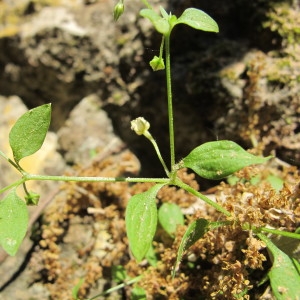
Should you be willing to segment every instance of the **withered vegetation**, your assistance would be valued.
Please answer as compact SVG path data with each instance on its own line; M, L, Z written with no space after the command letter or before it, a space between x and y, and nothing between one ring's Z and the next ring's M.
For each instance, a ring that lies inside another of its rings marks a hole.
M78 296L83 297L99 292L103 289L111 286L111 266L123 265L131 278L143 274L143 278L137 283L147 291L147 299L195 299L195 295L208 299L243 299L254 299L264 292L266 285L258 288L259 281L263 279L271 264L265 245L252 234L251 230L245 230L242 226L246 223L255 226L267 226L294 232L300 223L300 178L298 170L294 167L283 167L272 162L267 165L247 167L236 174L236 184L222 182L210 190L208 196L215 200L232 213L234 225L221 227L207 233L186 252L173 280L171 273L175 263L177 252L181 239L188 225L197 218L204 218L210 221L226 220L225 216L205 205L195 197L174 187L165 187L159 193L157 199L158 206L165 201L178 204L186 214L185 226L178 226L175 239L171 238L159 227L153 245L158 261L157 266L151 266L145 261L139 264L133 258L129 252L125 229L124 212L128 201L132 195L147 190L153 184L101 183L65 183L61 191L43 217L39 243L31 260L31 266L38 275L31 281L41 281L48 287L52 299L72 299L71 290L82 277L84 281ZM85 168L76 168L76 175L85 176L111 176L116 177L131 174L136 174L139 170L139 163L128 150L118 154L112 155ZM194 175L184 169L178 172L183 181L200 190ZM277 191L268 180L270 174L282 179L284 183L281 190ZM113 299L129 298L132 286L126 286L124 290L113 294ZM255 183L251 183L251 179L259 174L259 180Z

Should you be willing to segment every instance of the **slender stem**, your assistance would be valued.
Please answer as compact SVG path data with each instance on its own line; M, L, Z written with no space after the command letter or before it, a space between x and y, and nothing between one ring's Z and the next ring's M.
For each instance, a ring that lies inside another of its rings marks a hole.
M231 216L230 212L228 211L218 204L210 199L199 192L195 190L190 186L184 183L180 180L177 177L174 183L174 184L183 189L194 195L199 198L205 202L209 205L213 207L218 211L229 217Z
M152 144L153 145L159 159L165 171L167 176L169 176L169 172L170 173L166 165L164 160L163 159L158 146L155 140L149 131L146 131L144 134L144 135Z
M55 176L41 175L27 174L25 175L24 176L24 181L33 180L37 180L44 181L48 180L55 181L61 181L68 182L72 181L79 182L125 182L138 183L144 182L163 183L167 183L171 180L168 178L142 178L120 177L87 177L65 176Z
M103 292L93 297L88 299L89 300L93 300L101 296L107 295L108 294L125 287L125 286L130 285L139 281L142 277L142 275L141 275L132 279L127 281L127 282L122 283Z
M163 34L162 36L162 39L160 48L159 57L162 58L163 54L164 46L165 42L165 38Z
M275 248L278 248L271 242L272 241L263 234L261 233L256 233L259 238L263 241L270 250L273 250L275 249L276 252L276 249ZM272 251L270 252L274 253Z
M1 155L4 159L8 160L8 158L0 149L0 157Z
M257 229L260 231L266 232L274 234L288 237L298 239L300 239L300 234L284 231L268 228L262 227Z
M5 187L0 190L0 194L8 190L14 188L12 187L16 187L20 185L26 181L27 180L23 178Z
M23 173L24 171L20 166L20 165L16 163L5 155L1 150L0 152L0 156L1 156L5 159L20 172Z
M157 183L167 183L171 182L169 178L142 178L120 177L87 177L65 176L55 176L43 175L39 175L24 173L22 178L19 180L1 189L0 190L0 194L12 188L23 184L27 181L33 180L40 181L57 181L72 182L70 181L79 182L121 182L140 183L144 182Z
M172 171L175 164L175 149L174 128L174 123L173 110L172 95L171 74L170 53L170 34L166 34L168 35L165 35L165 46L166 66L166 84L167 88L168 108L169 129L170 149L171 168L171 172Z

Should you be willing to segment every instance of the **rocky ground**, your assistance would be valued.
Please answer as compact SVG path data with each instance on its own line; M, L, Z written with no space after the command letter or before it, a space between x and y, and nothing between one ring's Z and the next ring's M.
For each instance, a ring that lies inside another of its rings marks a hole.
M160 41L146 20L139 18L138 13L143 4L136 0L125 2L125 14L114 24L112 14L114 2L105 0L85 1L60 0L54 1L1 1L0 3L0 67L1 151L9 153L8 133L11 127L18 117L29 108L51 101L53 109L51 128L42 150L24 162L24 168L32 173L85 175L90 176L162 176L163 172L148 141L134 135L130 128L130 120L141 115L151 122L151 133L156 139L164 156L168 157L167 118L164 73L152 73L147 65L150 58L158 53ZM177 1L168 1L166 8L179 15L187 6L197 6L210 14L220 24L220 34L201 33L182 27L176 29L172 40L173 56L174 103L177 157L183 157L194 147L204 142L219 139L231 139L247 148L255 148L256 153L276 155L290 171L283 171L283 177L289 182L290 192L299 200L297 169L300 164L300 101L299 97L300 59L299 34L300 14L298 1L233 1L229 4L221 2ZM143 266L133 266L129 256L124 228L124 210L130 196L148 187L142 185L130 186L123 183L111 185L95 184L56 184L48 182L32 184L31 188L42 194L39 206L30 208L30 228L27 237L16 257L7 257L4 252L0 252L0 299L71 299L71 290L81 277L86 279L81 289L82 298L95 294L111 284L111 266L125 264L132 277L139 274ZM187 279L181 278L170 288L153 269L153 278L148 278L150 283L168 286L169 292L156 291L164 299L179 299L174 286L190 295L196 287L187 287ZM0 161L1 186L5 186L17 178L5 161ZM160 199L167 195L184 208L197 200L184 194L185 203L179 202L183 195L173 190L166 190ZM189 182L203 190L211 188L215 183L199 180L184 172L183 177ZM111 299L126 298L127 289L123 294L117 293L110 295ZM171 255L167 250L164 262L167 267ZM212 217L207 210L198 215ZM190 276L190 282L201 280ZM159 283L151 281L160 277ZM224 186L222 192L230 192Z

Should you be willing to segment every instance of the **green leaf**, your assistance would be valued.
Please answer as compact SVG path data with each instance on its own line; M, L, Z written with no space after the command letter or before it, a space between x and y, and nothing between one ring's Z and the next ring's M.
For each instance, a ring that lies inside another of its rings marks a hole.
M158 213L158 219L160 223L163 228L170 236L174 236L174 235L176 231L177 225L183 225L184 223L184 217L179 206L173 203L165 203L159 208Z
M72 296L73 300L77 300L79 299L78 296L79 291L81 286L82 286L84 282L84 278L81 278L77 284L72 288Z
M283 188L284 182L280 177L273 175L269 175L267 178L267 180L276 191L278 192Z
M279 249L263 234L259 234L259 237L266 243L268 250L272 253L273 257L273 265L268 275L270 280L271 285L274 295L277 300L294 299L299 299L300 291L300 275L294 263L292 258L291 258Z
M26 205L24 201L17 196L15 190L12 190L0 203L0 244L3 248L9 255L14 256L18 250L19 247L26 234L28 223L28 213Z
M127 235L129 240L129 245L133 254L137 261L141 261L145 256L152 242L154 235L156 231L157 223L157 217L156 196L158 192L164 184L157 184L151 188L147 191L143 193L135 195L130 199L128 205L126 209L125 218Z
M160 33L164 35L168 34L170 30L170 26L168 20L165 19L157 14L154 10L150 9L143 9L140 11L140 15L145 18L148 18L152 23L156 30Z
M168 20L169 16L165 9L161 6L160 5L160 10L161 14L164 19Z
M204 178L217 180L224 178L245 167L254 164L258 164L266 162L271 157L262 157L254 156L232 141L223 140L223 141L208 142L192 150L189 155L185 157L179 165L181 167L186 167L191 169L200 176Z
M143 288L139 286L136 286L132 289L131 294L131 298L129 299L134 300L146 300L147 298L146 292Z
M198 30L200 30L212 32L219 32L219 28L216 22L207 14L201 10L194 8L187 8L183 13L177 20L176 24L181 24L179 23L185 24L189 26Z
M14 158L17 163L23 158L30 155L34 153L40 149L43 143L47 133L50 124L51 116L51 104L45 104L28 111L22 115L17 121L12 128L9 135L9 142L12 149Z
M173 269L172 275L173 279L175 276L176 270L180 262L185 251L190 247L207 232L209 224L208 220L202 219L197 219L189 225L182 239L177 253L177 257L175 265Z
M112 266L112 277L113 281L117 282L118 283L122 282L127 279L128 275L127 277L126 269L121 265L116 265L118 266Z
M157 265L158 259L155 252L152 244L150 244L149 250L147 252L145 257L150 265L155 267Z

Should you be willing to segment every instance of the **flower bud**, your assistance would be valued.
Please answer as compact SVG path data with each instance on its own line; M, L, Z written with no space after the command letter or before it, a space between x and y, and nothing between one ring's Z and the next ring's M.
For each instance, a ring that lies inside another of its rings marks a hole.
M147 121L142 117L138 117L137 119L131 121L131 129L138 135L142 135L148 132L148 130L150 127L150 123Z
M30 206L33 205L37 205L39 201L40 197L40 195L36 193L33 192L29 192L25 197L26 205Z
M121 0L115 5L114 10L114 19L116 22L123 13L124 11L124 2L125 1Z
M150 62L150 66L152 67L153 71L156 71L165 69L165 66L163 58L161 57L154 56L154 57Z

